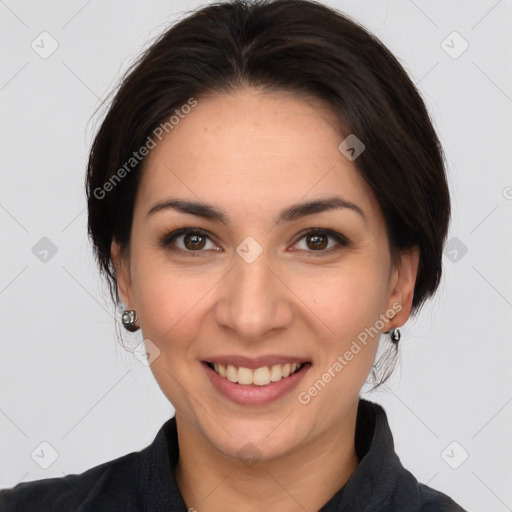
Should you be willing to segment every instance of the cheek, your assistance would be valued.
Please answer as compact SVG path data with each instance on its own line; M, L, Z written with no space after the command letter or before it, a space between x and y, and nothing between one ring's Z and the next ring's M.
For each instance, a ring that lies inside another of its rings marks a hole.
M309 283L305 295L311 297L311 309L326 325L337 340L346 342L357 336L364 329L375 323L386 304L386 283L381 269L376 265L365 265L355 271L353 267L347 267L329 275L329 278L315 284Z
M194 341L198 339L200 326L201 302L213 284L208 283L209 279L205 276L201 279L192 277L189 273L163 268L154 262L146 268L139 267L138 272L141 279L136 280L137 305L140 312L139 319L144 338L148 339L158 347L159 351L158 357L152 362L150 368L161 390L177 410L186 410L193 409L194 404L190 402L188 393L183 391L190 387L189 377L197 364Z
M133 262L133 283L135 292L138 316L145 338L154 339L159 346L161 350L169 350L171 343L174 354L182 348L186 348L195 337L201 323L198 317L201 313L201 305L220 277L212 272L199 271L189 268L172 267L166 262L147 254L141 254L141 258L134 255Z

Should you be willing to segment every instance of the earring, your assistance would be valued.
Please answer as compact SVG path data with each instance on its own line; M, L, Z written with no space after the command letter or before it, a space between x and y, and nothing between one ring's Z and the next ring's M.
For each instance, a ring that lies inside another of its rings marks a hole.
M122 324L128 331L133 332L137 331L140 327L136 324L137 317L136 312L135 310L125 310L122 314Z
M398 343L399 342L401 338L401 334L399 329L398 328L394 328L391 333L391 339L394 343Z

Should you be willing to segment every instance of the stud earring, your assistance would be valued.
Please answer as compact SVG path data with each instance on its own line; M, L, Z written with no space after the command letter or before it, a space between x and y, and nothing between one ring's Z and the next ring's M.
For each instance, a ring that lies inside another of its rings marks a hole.
M136 324L137 318L136 311L134 310L125 310L122 314L122 324L124 328L131 332L133 332L137 331L140 327Z
M399 329L398 328L394 328L390 331L385 331L384 334L389 334L391 331L391 336L390 336L393 343L398 344L401 338L401 334Z
M401 334L399 329L398 328L394 328L391 332L391 339L393 342L397 344L400 340L401 338Z

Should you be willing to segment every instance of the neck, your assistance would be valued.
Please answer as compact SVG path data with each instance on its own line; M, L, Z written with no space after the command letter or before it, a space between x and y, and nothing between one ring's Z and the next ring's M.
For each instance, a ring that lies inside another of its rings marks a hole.
M337 426L335 431L323 433L319 438L278 459L258 462L248 466L239 460L227 457L220 453L177 413L176 417L178 430L180 455L175 470L175 478L188 510L207 512L222 510L228 511L260 512L318 510L347 482L359 464L354 444L357 405L355 410L346 416L345 424Z

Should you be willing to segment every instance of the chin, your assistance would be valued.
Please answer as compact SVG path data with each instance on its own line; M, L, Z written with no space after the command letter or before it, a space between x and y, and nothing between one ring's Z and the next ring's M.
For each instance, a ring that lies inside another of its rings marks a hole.
M279 435L271 436L267 434L258 435L250 434L244 432L234 436L228 440L224 437L223 439L210 438L209 441L217 450L225 456L239 461L249 467L259 462L269 462L274 461L286 456L299 446L299 438L290 437L289 432L283 432Z

